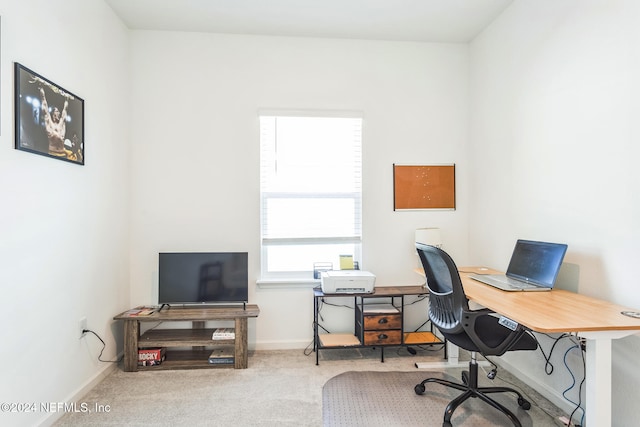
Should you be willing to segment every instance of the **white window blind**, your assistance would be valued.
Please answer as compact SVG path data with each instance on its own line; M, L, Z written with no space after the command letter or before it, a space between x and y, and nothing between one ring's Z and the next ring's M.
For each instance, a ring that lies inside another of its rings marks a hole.
M337 269L340 255L353 255L356 261L360 260L361 244L361 153L362 117L286 114L260 114L261 167L261 203L262 279L291 278L311 278L314 262L331 262Z

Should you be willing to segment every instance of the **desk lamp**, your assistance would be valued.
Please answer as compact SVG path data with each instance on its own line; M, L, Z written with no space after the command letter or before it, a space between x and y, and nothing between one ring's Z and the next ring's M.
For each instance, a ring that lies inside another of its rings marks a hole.
M415 248L415 243L420 243L433 246L442 249L442 241L441 236L440 229L435 227L429 227L427 228L419 228L415 230L415 242L412 246L413 253L417 257L417 268L422 269L422 264L419 258Z
M442 248L442 242L440 230L439 228L419 228L415 230L415 243L420 243L437 247L438 248ZM415 245L413 245L413 249L415 250Z

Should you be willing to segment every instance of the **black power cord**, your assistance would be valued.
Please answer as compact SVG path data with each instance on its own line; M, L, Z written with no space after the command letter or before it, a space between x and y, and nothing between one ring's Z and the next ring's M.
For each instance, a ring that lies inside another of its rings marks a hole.
M112 363L117 363L122 359L112 360L103 360L102 357L103 352L106 348L106 344L102 338L95 332L91 330L87 329L83 329L82 331L83 335L85 333L90 333L97 337L99 339L102 344L102 348L98 357L99 362Z
M578 348L582 350L581 352L583 365L583 372L585 372L579 386L578 393L578 402L573 402L563 395L567 401L574 404L575 406L569 417L569 426L574 415L579 409L583 411L584 415L584 410L582 407L581 396L582 388L586 379L586 369L584 366L586 364L583 347L581 341L575 342L574 343L572 334L564 333L557 337L544 333L539 334L546 336L554 341L550 349L548 356L544 351L541 344L538 340L535 334L532 334L538 343L540 351L545 359L545 374L550 375L553 373L554 367L550 360L553 352L557 344L564 338L570 338L570 341L573 342L575 348ZM573 378L573 375L565 360L565 366ZM578 425L572 425L575 427L581 427Z

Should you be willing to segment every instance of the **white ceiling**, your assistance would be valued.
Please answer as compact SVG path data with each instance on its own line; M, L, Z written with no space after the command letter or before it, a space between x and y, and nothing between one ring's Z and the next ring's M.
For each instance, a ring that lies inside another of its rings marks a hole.
M221 33L306 37L435 42L469 42L515 0L105 0L130 29L187 31Z

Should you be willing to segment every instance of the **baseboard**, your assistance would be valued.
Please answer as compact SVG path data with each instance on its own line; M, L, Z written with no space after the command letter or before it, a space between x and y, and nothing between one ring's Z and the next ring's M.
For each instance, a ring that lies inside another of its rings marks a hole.
M498 365L528 385L560 409L569 415L575 408L575 406L571 404L560 394L556 390L541 382L533 376L531 376L523 372L514 365L510 364L503 358L494 358L493 361Z
M313 347L313 341L261 341L257 342L253 348L255 350L289 350L304 349L308 347L311 348Z
M118 367L117 363L106 363L104 367L98 371L71 395L64 400L64 402L79 402L92 389L102 381ZM50 427L65 414L62 410L61 412L52 412L38 425L45 427ZM121 354L117 356L120 358Z

